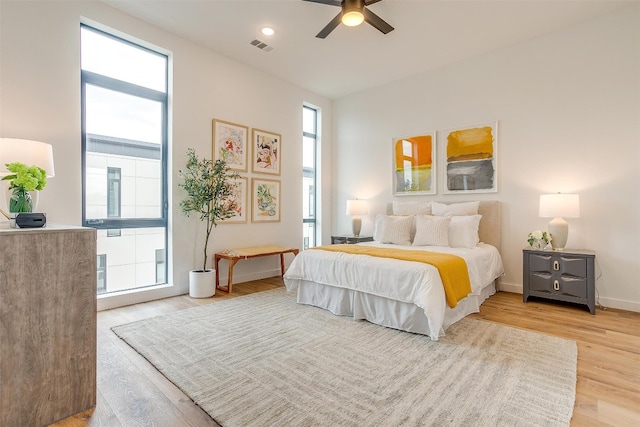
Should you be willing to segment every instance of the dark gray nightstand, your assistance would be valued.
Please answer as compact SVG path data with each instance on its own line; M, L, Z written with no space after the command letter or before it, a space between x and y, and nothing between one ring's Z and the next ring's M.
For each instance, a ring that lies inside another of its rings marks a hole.
M523 249L523 301L527 302L529 296L545 298L551 300L570 302L587 305L591 314L595 314L595 276L594 272L595 252L583 250L566 250L562 251Z
M354 244L362 242L369 242L373 241L373 236L360 236L356 237L352 235L335 235L331 237L331 244Z

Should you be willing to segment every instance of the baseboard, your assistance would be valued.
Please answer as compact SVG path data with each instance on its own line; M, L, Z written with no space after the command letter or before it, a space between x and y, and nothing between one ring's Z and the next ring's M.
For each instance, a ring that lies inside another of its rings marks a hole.
M613 308L627 311L640 312L640 302L621 300L613 298L601 297L596 299L597 304L609 308ZM521 294L523 293L523 288L521 284L506 283L500 280L496 289L500 291Z
M601 297L596 300L598 306L601 305L608 308L613 308L627 311L640 312L640 302L628 301L611 298Z
M499 291L508 292L512 293L523 294L523 288L522 284L516 284L506 283L500 280L498 282L497 290Z

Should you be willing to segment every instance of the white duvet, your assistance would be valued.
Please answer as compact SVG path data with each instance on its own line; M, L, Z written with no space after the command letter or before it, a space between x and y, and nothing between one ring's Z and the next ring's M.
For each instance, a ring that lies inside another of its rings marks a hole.
M446 308L445 294L438 270L431 265L424 263L320 250L304 250L296 256L284 275L284 281L288 292L296 289L301 281L309 281L362 292L403 302L414 304L424 310L431 331L441 331ZM448 253L460 256L466 261L469 271L472 294L479 294L482 288L493 282L496 278L503 274L502 260L497 249L493 246L481 243L473 249L426 246L404 246L367 242L359 245Z

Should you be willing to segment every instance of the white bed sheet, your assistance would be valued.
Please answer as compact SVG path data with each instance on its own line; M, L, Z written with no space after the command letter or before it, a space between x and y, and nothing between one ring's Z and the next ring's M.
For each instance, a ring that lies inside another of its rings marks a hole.
M440 275L435 267L425 263L318 250L307 250L297 255L283 277L288 291L299 289L297 301L325 308L336 314L349 315L386 326L425 334L436 340L444 334L444 329L467 314L478 310L479 304L496 290L492 287L485 289L493 284L495 279L503 274L503 264L496 247L480 243L476 248L423 247L382 244L377 242L367 242L362 245L411 250L422 250L455 254L465 259L469 271L472 294L460 302L454 310L447 307ZM417 306L424 314L424 320L408 320L407 311L416 310L411 306ZM381 308L380 304L384 304L386 309ZM384 300L375 300L380 296ZM327 285L332 288L320 286Z

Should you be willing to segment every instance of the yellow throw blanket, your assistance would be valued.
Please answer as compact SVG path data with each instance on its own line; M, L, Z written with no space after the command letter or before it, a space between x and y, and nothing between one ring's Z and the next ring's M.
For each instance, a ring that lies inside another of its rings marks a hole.
M344 244L337 244L311 248L329 251L372 256L427 263L436 267L440 274L444 289L448 306L452 308L456 307L458 302L467 296L471 291L469 276L467 265L464 259L458 256L449 254L414 250L408 250Z

